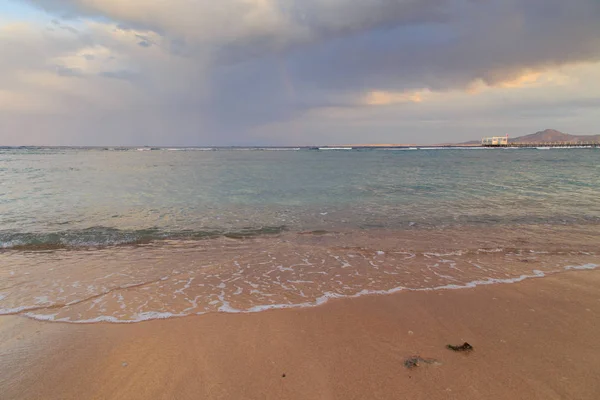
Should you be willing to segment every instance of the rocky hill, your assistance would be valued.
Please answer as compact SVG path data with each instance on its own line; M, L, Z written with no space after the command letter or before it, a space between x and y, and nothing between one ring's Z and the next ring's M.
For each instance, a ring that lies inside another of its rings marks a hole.
M509 142L520 143L533 143L556 142L595 142L600 141L600 135L571 135L552 129L548 129L531 134L514 138L509 138Z
M574 135L568 134L552 129L547 129L531 134L513 138L509 136L509 142L514 143L540 143L563 142L600 142L600 135ZM469 145L476 145L481 143L481 140L474 140L460 144Z

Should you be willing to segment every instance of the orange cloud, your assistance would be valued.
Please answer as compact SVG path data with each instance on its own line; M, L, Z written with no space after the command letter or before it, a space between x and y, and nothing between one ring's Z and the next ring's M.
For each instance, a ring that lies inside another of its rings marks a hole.
M388 105L402 103L419 103L423 101L425 93L424 91L404 92L399 92L379 91L375 90L368 93L364 98L363 103L369 105Z
M550 86L565 85L571 83L571 78L560 70L562 69L554 69L542 71L524 71L505 79L490 82L480 79L475 80L466 88L466 92L470 94L477 94L491 88L498 88L513 89L533 87Z

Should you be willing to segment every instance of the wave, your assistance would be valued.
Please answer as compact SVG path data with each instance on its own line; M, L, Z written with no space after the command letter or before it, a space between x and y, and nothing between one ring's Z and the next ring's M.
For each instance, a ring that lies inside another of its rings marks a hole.
M233 229L175 230L164 230L156 227L136 230L125 230L109 227L98 226L85 229L69 230L42 233L6 231L0 231L0 249L25 250L49 250L71 248L92 248L125 245L141 245L160 240L198 240L225 237L235 239L241 239L265 235L277 235L287 230L286 226L275 226L247 227Z
M296 303L267 304L254 306L244 309L239 309L231 306L229 301L224 299L222 295L218 297L221 304L215 312L222 313L240 313L245 314L262 312L272 310L307 308L317 307L325 304L334 299L346 299L377 295L388 295L404 291L413 292L470 289L480 286L500 284L509 284L521 282L525 280L545 277L567 271L578 270L594 270L600 267L598 264L571 265L549 271L533 270L531 274L524 274L511 278L489 278L470 281L463 284L450 284L438 286L419 288L411 288L400 286L384 290L365 289L353 294L343 294L332 292L325 292L313 301ZM136 313L132 319L122 319L108 315L103 315L93 318L86 319L56 318L56 314L49 314L35 313L36 309L44 309L44 307L21 308L12 310L0 309L0 315L21 314L29 318L42 321L81 324L86 324L103 322L114 323L136 323L159 319L167 319L192 315L203 315L211 313L210 311L175 313L177 312L169 312L151 311Z

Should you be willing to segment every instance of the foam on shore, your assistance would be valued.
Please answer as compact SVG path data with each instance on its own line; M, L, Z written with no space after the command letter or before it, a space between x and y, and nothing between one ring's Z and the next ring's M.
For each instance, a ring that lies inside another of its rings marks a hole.
M403 291L427 291L468 289L483 285L508 284L520 282L528 279L541 278L566 271L579 270L590 270L597 269L600 265L591 263L579 265L569 265L562 268L548 271L534 270L529 274L524 274L510 278L490 278L473 280L462 284L448 284L430 287L414 288L399 286L388 289L364 289L352 294L344 294L333 292L325 292L312 301L293 303L260 304L244 308L233 307L225 297L224 291L218 296L219 302L217 309L210 311L196 311L198 304L192 309L182 313L159 311L148 311L135 313L126 319L119 318L112 315L101 315L91 318L75 319L71 317L57 317L58 313L46 313L38 306L25 306L9 309L0 309L0 315L6 315L19 314L36 320L54 322L77 323L134 323L159 319L165 319L195 315L202 315L210 312L231 313L254 313L272 310L306 308L320 306L334 299L355 298L363 296L382 295L387 295ZM1 294L0 300L4 299L7 295ZM57 307L53 303L52 308ZM197 303L197 298L193 301Z

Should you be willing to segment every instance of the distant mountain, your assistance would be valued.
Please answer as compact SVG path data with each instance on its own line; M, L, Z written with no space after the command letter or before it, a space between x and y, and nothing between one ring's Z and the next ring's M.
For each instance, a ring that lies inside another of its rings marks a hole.
M556 142L595 142L600 141L600 135L574 135L568 134L552 129L547 129L532 134L514 138L509 138L509 142L520 143L533 143Z
M574 135L568 134L552 129L547 129L531 134L513 138L509 136L509 143L538 143L561 142L600 142L600 135ZM477 145L481 143L481 140L475 140L467 142L461 143L463 145Z

